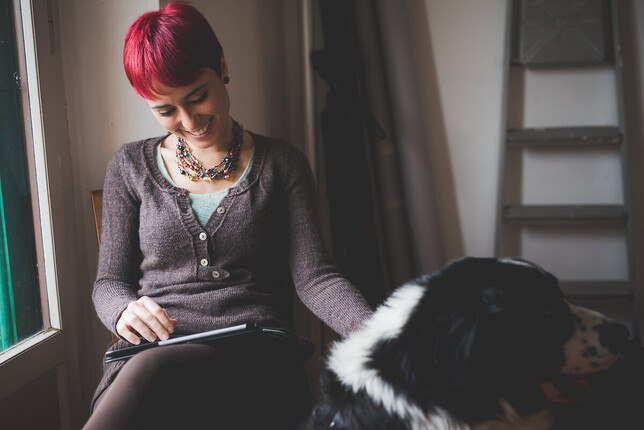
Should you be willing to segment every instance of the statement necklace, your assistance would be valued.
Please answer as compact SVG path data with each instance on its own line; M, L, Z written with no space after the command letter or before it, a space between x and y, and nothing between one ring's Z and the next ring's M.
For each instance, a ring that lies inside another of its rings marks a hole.
M232 137L232 141L228 148L228 152L222 159L221 163L210 168L206 168L193 154L191 149L183 138L178 137L175 155L175 160L181 175L189 176L193 182L205 181L209 181L217 179L228 179L231 172L237 170L240 151L243 141L243 127L233 119Z

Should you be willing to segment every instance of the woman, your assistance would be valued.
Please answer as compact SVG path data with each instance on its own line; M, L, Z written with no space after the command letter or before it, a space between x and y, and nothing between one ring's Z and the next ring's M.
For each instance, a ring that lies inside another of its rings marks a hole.
M291 329L292 286L307 307L339 334L347 335L371 314L371 309L355 287L338 274L324 250L318 227L313 179L306 158L290 144L246 131L229 114L230 102L226 86L230 77L223 51L210 25L193 6L173 1L161 9L141 15L131 26L125 38L124 67L133 89L149 104L152 114L169 134L124 145L111 159L105 176L102 236L97 277L92 293L99 319L122 339L111 348L116 349L140 342L140 337L150 341L250 322ZM307 384L296 356L275 346L247 345L226 348L195 344L172 346L144 351L128 361L107 364L93 402L93 413L85 428L126 428L175 425L192 429L204 423L223 428L292 428L307 414Z

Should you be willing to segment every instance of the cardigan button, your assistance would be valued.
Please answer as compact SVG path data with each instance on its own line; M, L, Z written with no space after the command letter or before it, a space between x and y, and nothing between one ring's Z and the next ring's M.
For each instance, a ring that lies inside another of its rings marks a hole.
M220 272L216 271L213 271L212 274L213 278L217 279L221 276Z
M216 210L217 213L219 214L223 214L225 212L225 208L223 207L218 207Z
M200 262L201 266L207 266L208 264L208 260L204 258L205 259L201 259Z
M199 235L199 239L203 241L207 239L207 234L205 232L201 232Z

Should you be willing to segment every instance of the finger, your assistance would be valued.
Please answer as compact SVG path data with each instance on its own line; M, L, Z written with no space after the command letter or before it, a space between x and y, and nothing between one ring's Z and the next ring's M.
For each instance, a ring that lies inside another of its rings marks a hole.
M140 299L140 302L145 308L158 322L162 326L159 328L153 320L151 323L151 328L155 329L158 335L163 338L164 332L169 338L169 334L174 333L174 325L165 310L161 307L158 304L148 297L145 296ZM162 330L160 332L156 330Z
M118 334L127 341L132 344L138 345L140 343L140 339L138 335L132 331L130 327L123 323L119 319L119 322L116 327L117 334Z
M170 323L169 332L172 334L174 332L174 328L177 323L177 319L171 318L168 314L165 308L162 308L165 314L168 319L169 325Z
M122 318L123 322L132 330L134 330L141 336L151 342L155 341L157 338L157 334L152 329L148 321L152 320L151 316L145 307L137 299L137 301L129 303L127 308L123 313Z
M133 315L127 322L128 325L137 332L148 341L152 342L156 341L158 337L156 333L150 328L146 321L142 319L137 315Z
M170 334L174 329L166 313L160 306L150 299L146 297L147 300L140 300L139 306L137 306L133 309L136 315L146 324L148 328L152 330L158 338L164 340L168 339Z

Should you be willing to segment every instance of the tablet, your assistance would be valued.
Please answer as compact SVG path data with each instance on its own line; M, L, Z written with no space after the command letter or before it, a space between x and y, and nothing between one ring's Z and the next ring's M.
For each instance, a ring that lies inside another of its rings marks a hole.
M105 363L120 360L127 360L139 352L152 348L169 345L191 343L205 343L236 336L259 333L263 330L255 323L246 323L238 325L194 334L172 337L166 340L151 342L145 341L138 345L134 345L120 349L105 352Z

